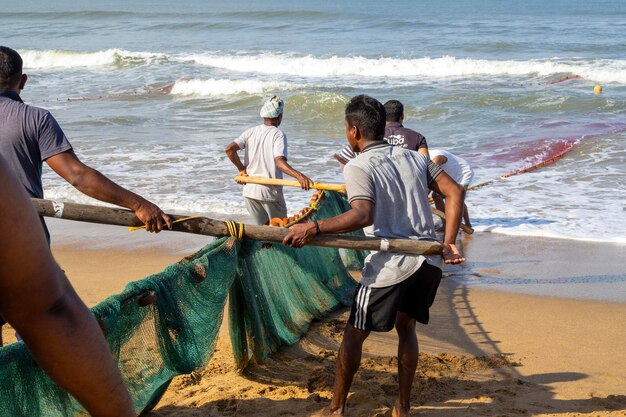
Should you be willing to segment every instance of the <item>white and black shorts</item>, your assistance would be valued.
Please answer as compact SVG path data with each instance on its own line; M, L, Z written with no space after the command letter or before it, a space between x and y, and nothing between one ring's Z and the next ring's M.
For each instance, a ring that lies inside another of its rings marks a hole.
M381 288L374 288L358 285L352 304L349 322L355 328L368 331L387 332L394 328L397 312L403 312L420 323L427 324L429 320L429 308L433 304L442 275L442 270L424 261L418 270L408 278L397 284Z

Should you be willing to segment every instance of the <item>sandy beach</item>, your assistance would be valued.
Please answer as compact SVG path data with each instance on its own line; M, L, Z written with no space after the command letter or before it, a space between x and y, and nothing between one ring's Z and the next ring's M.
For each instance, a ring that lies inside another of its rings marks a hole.
M624 260L613 256L618 246L605 244L603 250L598 250L598 244L555 240L516 238L484 233L462 239L469 261L464 268L448 268L432 310L431 323L418 329L421 353L412 401L412 415L435 416L626 416L626 303L562 298L520 293L515 285L504 285L495 278L516 279L512 270L523 265L521 273L531 278L548 270L561 272L557 275L568 294L583 292L597 283L575 278L588 275L572 259L583 259L594 270L612 269L616 277L624 272ZM267 363L250 366L242 375L233 372L227 325L223 325L215 355L207 367L175 379L151 416L300 416L309 414L326 404L331 394L334 361L348 313L347 309L340 309L315 324L301 341L274 354ZM203 245L205 238L174 233L151 236L145 233L129 233L125 229L57 221L52 223L54 254L87 304L93 306L107 296L121 291L125 284L155 272ZM356 376L348 401L347 416L388 416L397 390L395 349L397 336L392 332L387 334L373 334L366 343L361 369ZM624 295L624 280L613 279L611 290ZM482 275L496 285L483 288L477 285ZM10 329L4 329L5 342L14 338ZM614 260L608 267L602 263L604 256ZM555 252L572 254L555 259Z

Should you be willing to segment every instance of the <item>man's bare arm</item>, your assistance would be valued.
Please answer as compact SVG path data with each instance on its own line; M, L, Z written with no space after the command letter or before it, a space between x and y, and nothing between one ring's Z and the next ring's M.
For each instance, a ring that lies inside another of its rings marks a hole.
M18 331L40 365L56 383L73 395L93 416L134 416L131 399L121 379L108 346L94 317L77 295L52 257L39 219L21 186L0 157L0 219L0 311L10 324Z
M120 186L96 170L82 163L72 150L52 156L45 161L52 169L69 183L83 193L98 200L106 202L131 209L146 226L146 230L152 232L161 231L165 223L171 229L172 225L171 220L159 207L140 196Z
M441 166L447 162L447 157L446 157L442 155L437 155L431 159L436 164Z
M275 164L278 169L282 172L297 179L300 184L301 188L308 190L313 183L313 181L299 171L291 167L284 156L280 156L275 158Z
M373 223L374 209L374 204L367 200L354 200L351 204L351 210L331 218L317 221L321 233L327 233L331 234L340 233L346 233L361 229L370 225ZM289 233L283 240L283 244L292 247L301 247L317 235L317 229L314 222L296 224L291 227Z
M238 170L240 175L247 176L246 168L241 161L237 152L241 149L239 145L235 142L231 142L225 149L225 153L226 153L229 159Z
M456 240L463 211L463 187L458 184L446 173L442 171L430 185L430 188L437 193L445 196L445 211L446 217L443 248L443 257L445 263L458 263L466 261L456 246Z

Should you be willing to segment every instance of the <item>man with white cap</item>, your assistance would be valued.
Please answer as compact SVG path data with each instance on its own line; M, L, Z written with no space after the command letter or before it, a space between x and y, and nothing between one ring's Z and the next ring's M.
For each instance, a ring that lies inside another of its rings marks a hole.
M237 167L240 176L251 176L281 179L284 173L297 179L303 189L308 190L312 184L312 180L288 164L287 159L287 137L283 131L278 128L282 121L284 102L278 96L273 96L265 102L259 114L263 119L263 124L248 129L226 147L225 151L229 159ZM287 218L287 210L283 194L282 186L255 184L245 184L243 192L246 202L246 206L255 223L261 225L266 224L273 218ZM238 150L245 150L244 163L239 159Z

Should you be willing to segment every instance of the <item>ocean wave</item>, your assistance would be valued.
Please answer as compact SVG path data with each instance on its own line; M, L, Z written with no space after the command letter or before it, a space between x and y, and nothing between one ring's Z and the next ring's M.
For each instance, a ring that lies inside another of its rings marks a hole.
M206 66L239 72L284 75L292 75L304 77L392 77L401 78L408 77L453 78L478 76L482 77L509 76L548 77L563 74L575 74L592 81L605 82L626 83L626 60L560 60L556 58L543 60L529 60L525 61L468 59L447 56L438 58L427 57L411 59L387 58L370 58L358 56L350 57L333 56L323 58L312 56L299 56L271 53L243 55L235 54L208 53L183 56L174 59Z
M44 69L135 65L174 61L235 72L313 78L353 77L366 78L423 78L516 77L547 78L567 74L574 74L593 82L626 84L626 60L608 60L561 59L556 58L519 61L513 60L491 60L460 58L449 56L440 57L404 58L348 56L317 57L312 55L302 56L286 53L230 53L216 52L181 55L152 52L139 52L116 49L92 52L59 50L30 50L20 51L24 60L25 69Z
M274 91L281 91L297 89L304 86L285 82L272 82L260 81L252 79L236 80L211 78L206 80L198 79L180 80L176 81L172 87L170 94L181 96L208 96L212 97L228 95L247 94L262 94Z
M42 51L30 50L21 50L19 52L23 60L25 69L58 69L115 66L148 64L158 60L166 60L168 55L164 54L145 52L133 52L117 49L109 49L102 51L92 52L61 50L46 50Z

